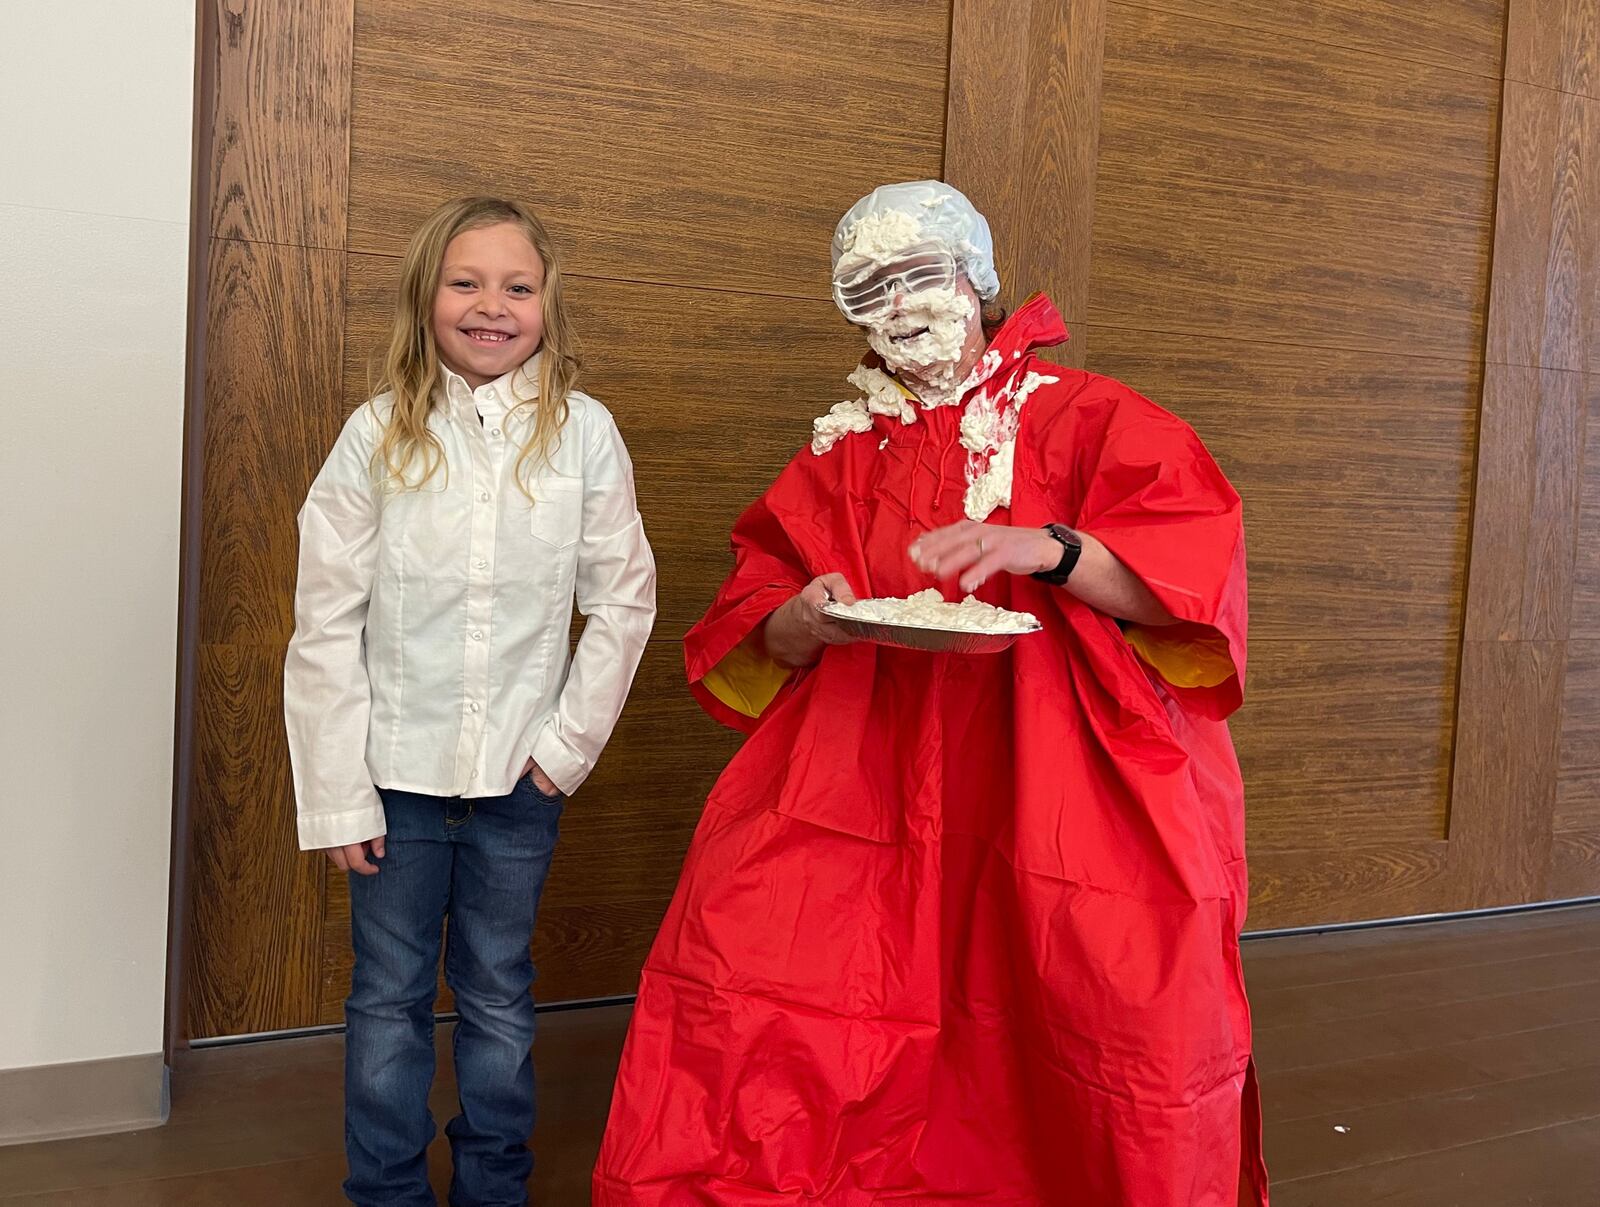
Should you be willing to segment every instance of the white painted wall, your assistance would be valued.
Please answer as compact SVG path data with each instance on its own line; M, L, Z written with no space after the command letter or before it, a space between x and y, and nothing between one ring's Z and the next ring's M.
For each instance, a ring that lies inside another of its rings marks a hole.
M0 973L0 1070L154 1053L162 1047L170 824L195 13L194 0L14 0L0 8Z

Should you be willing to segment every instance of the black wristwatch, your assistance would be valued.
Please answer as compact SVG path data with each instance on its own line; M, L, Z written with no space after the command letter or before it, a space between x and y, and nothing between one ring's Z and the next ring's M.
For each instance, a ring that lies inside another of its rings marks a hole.
M1082 544L1078 535L1066 526L1058 524L1046 524L1042 530L1061 545L1064 552L1054 569L1035 572L1031 577L1051 585L1060 586L1067 582L1082 553Z

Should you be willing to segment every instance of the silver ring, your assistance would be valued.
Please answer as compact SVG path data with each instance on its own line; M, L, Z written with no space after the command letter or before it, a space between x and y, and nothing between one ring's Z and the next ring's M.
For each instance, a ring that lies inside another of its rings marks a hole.
M985 539L980 536L977 541L977 545L980 555L981 556L985 554L986 548Z

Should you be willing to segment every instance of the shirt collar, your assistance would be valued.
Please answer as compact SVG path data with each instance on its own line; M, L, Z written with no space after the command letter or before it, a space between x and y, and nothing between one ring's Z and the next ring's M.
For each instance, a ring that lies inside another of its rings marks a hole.
M460 375L442 364L442 388L447 410L460 420L501 419L517 405L532 401L538 394L538 372L540 353L536 353L526 362L495 380L475 389Z

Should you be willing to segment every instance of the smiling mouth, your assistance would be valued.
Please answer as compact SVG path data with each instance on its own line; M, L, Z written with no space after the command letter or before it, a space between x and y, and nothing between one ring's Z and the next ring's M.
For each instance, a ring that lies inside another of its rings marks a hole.
M923 327L913 331L897 335L892 335L889 337L892 342L902 342L915 339L929 332L929 328Z
M466 329L462 332L474 343L492 346L508 342L515 337L509 333L484 329Z

